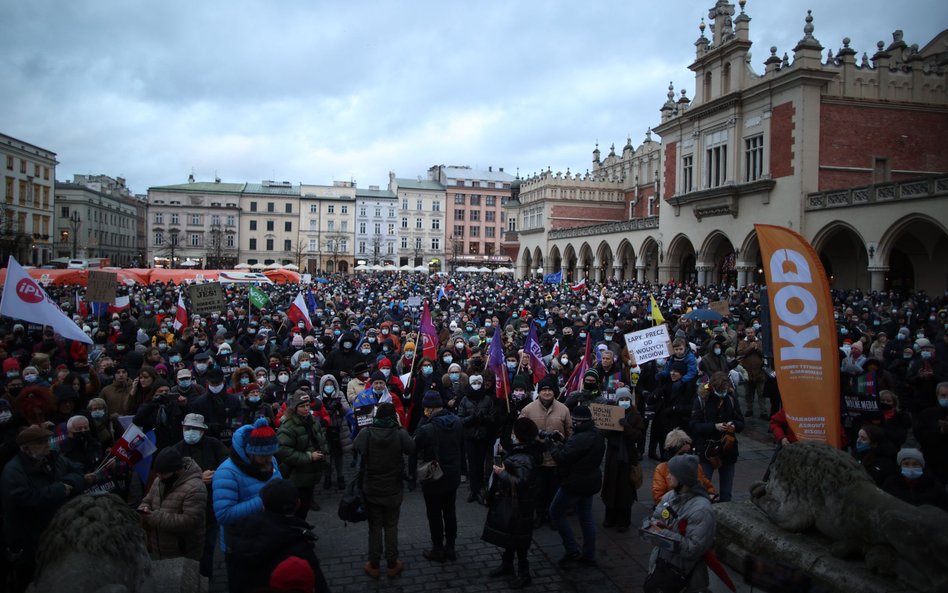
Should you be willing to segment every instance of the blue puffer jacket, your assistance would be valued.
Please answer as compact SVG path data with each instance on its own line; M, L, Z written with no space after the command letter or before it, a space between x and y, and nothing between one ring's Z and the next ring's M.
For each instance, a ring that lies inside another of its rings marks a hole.
M266 418L260 418L254 424L241 427L234 433L232 440L232 449L230 457L217 468L212 480L213 502L213 511L221 527L221 550L227 552L226 543L239 536L240 526L246 517L263 511L263 503L258 493L268 481L282 478L275 457L272 461L273 470L271 475L265 479L256 477L247 473L246 468L252 468L250 460L245 450L251 431L255 428L267 425Z

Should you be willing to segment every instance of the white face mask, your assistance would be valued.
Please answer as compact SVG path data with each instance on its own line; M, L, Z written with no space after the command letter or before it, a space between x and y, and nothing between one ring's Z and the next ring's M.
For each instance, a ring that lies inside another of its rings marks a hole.
M569 361L568 357L564 357L566 356L560 358L560 361L562 365L566 365L570 362Z
M389 378L391 374L391 370L387 368L384 368L379 370L386 378Z
M183 438L187 445L194 445L200 441L202 436L202 432L198 430L185 430L183 433Z
M11 418L12 416L12 412L8 410L4 410L3 412L0 412L0 424L4 424L8 422Z
M282 374L278 376L278 380L281 384L285 384L289 381L289 376L284 374Z
M224 389L224 385L223 384L217 385L213 385L209 384L208 386L208 390L212 393L217 394L221 393Z

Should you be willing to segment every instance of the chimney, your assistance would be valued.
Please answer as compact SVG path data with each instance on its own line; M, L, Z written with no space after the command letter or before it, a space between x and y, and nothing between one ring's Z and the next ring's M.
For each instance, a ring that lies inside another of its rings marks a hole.
M503 173L504 172L504 168L503 167L499 167L499 172Z
M492 172L492 166L489 166L489 172Z

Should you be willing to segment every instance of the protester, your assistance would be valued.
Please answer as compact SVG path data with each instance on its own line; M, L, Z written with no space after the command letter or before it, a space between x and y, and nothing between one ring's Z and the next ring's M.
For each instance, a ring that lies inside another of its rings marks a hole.
M719 477L719 486L718 491L722 502L731 501L735 469L739 453L736 434L744 431L745 421L729 380L722 371L712 375L710 382L702 388L700 395L695 401L690 424L690 431L695 437L695 448L699 455L702 469L710 480L717 470Z
M560 394L557 382L551 377L545 377L539 384L538 398L524 407L520 416L534 421L543 437L557 435L565 439L572 435L573 425L569 409L555 398ZM537 514L534 527L539 527L549 519L549 506L559 485L556 462L550 452L546 451L541 465L538 469L539 487L537 498Z
M644 439L644 421L632 404L632 396L628 387L619 387L616 393L616 405L624 411L624 415L619 421L622 431L602 430L606 443L605 459L601 497L606 508L603 528L614 528L620 533L626 532L631 524L631 507L638 498L637 489L643 482L642 469L639 463L639 442Z
M314 487L321 481L323 472L329 465L329 446L326 440L322 425L311 413L313 403L322 408L322 400L313 400L305 391L296 391L289 400L277 433L280 446L276 456L279 463L282 476L292 482L299 489L299 497L302 503L297 510L297 518L305 519L311 505L315 511L320 509L314 498Z
M138 509L142 516L142 522L148 533L149 551L155 559L182 557L200 561L204 550L205 517L207 502L207 491L201 479L201 468L190 458L183 458L175 448L167 448L157 454L153 467L157 477Z
M934 478L931 474L925 471L925 458L921 452L913 448L907 448L899 451L896 459L900 475L889 476L881 486L885 491L902 500L916 506L926 504L938 507L948 512L948 494L943 483Z

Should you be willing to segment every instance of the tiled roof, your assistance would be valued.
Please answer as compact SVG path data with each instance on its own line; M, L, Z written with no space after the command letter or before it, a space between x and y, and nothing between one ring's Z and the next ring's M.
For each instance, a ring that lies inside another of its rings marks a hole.
M444 191L445 187L436 181L424 179L420 180L416 179L401 178L397 178L396 183L399 188L420 190L439 191Z

